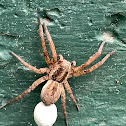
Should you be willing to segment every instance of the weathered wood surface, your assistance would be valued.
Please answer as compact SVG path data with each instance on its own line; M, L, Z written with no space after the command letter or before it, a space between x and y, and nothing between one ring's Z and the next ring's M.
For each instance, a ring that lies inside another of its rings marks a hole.
M50 21L47 25L53 39L58 54L62 54L64 58L70 61L77 60L77 66L87 61L89 57L95 53L103 39L103 34L107 33L115 39L109 40L105 45L101 56L94 62L90 66L98 62L108 53L114 50L118 51L108 59L103 65L93 72L81 77L68 79L74 95L77 99L80 106L80 112L78 112L67 94L66 103L68 115L69 126L107 126L126 125L126 82L125 84L126 76L126 0L111 0L107 1L95 0L91 1L77 0L69 0L65 1L51 0L44 1L40 0L32 1L34 0L1 0L0 3L0 105L14 98L26 89L37 79L41 76L27 69L13 56L8 52L12 51L23 58L28 63L38 68L47 66L43 57L39 35L37 31L38 29L37 19L38 15L42 19L46 18ZM34 126L36 125L33 118L33 113L34 107L40 100L41 87L45 84L39 86L32 92L19 101L11 104L0 110L0 126ZM54 126L65 126L65 122L63 118L61 105L60 100L56 103L58 110L58 118ZM47 41L46 41L48 50L51 56L51 52Z

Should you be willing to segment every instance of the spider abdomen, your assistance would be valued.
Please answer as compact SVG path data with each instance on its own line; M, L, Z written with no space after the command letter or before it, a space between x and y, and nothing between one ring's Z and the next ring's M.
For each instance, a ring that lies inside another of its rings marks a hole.
M60 86L63 86L61 84L57 82L52 80L48 80L47 82L43 87L41 93L41 99L44 104L48 106L48 105L53 104L59 99L61 93L61 89Z

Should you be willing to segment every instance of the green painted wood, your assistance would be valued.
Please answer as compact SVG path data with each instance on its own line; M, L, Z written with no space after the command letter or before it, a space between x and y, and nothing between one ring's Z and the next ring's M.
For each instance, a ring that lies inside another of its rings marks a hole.
M106 61L104 65L91 73L77 78L70 78L69 82L74 94L77 99L80 106L80 112L78 112L68 96L66 98L66 105L68 114L69 126L107 126L126 125L126 85L125 81L126 75L126 25L126 0L111 0L107 1L95 0L90 1L78 0L69 0L65 1L51 0L44 1L40 0L32 1L34 0L0 0L0 105L14 98L26 89L37 79L42 76L27 69L13 56L8 52L13 51L24 59L28 63L38 68L47 66L43 57L38 30L37 18L38 16L42 19L46 18L50 20L48 27L54 42L58 54L62 54L64 58L70 61L77 60L77 66L87 61L89 57L95 53L103 40L102 35L104 33L108 33L115 38L113 42L108 41L105 45L101 56L94 62L90 66L98 62L108 53L114 50L118 51ZM40 94L41 88L44 84L39 86L32 92L19 101L11 104L0 110L0 126L36 126L33 117L34 106L40 101ZM60 100L56 103L58 110L58 117L54 126L64 126L65 122L63 118L61 105ZM47 48L51 56L51 52L47 41ZM118 79L119 83L115 83Z

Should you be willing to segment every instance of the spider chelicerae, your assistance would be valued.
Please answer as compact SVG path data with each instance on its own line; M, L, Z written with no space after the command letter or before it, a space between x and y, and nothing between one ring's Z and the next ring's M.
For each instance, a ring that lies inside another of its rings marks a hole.
M68 122L66 110L65 101L66 97L65 96L65 92L64 87L75 105L76 105L77 109L80 110L76 100L73 95L72 91L67 80L69 78L73 76L76 77L81 76L83 75L91 72L103 64L115 51L113 51L105 56L101 61L89 68L90 69L84 70L84 68L86 68L88 66L96 59L101 55L102 49L106 41L104 40L100 46L98 50L86 63L81 65L77 67L75 67L76 65L76 61L70 62L64 59L62 55L57 55L54 44L51 37L49 32L45 23L43 23L44 27L49 43L52 53L52 59L50 59L47 51L44 38L43 29L41 23L40 18L38 18L39 28L40 35L43 52L45 60L49 67L50 68L42 68L38 69L30 65L13 52L11 52L15 57L23 63L26 67L39 74L47 73L48 74L42 77L41 77L37 80L27 89L22 93L14 99L9 101L1 106L0 107L1 108L12 102L20 100L23 96L29 93L37 87L38 85L47 80L46 84L43 87L41 93L41 99L44 104L48 106L56 102L59 98L61 95L61 98L63 113L64 116L66 121L66 125L68 126ZM59 56L59 60L58 58Z

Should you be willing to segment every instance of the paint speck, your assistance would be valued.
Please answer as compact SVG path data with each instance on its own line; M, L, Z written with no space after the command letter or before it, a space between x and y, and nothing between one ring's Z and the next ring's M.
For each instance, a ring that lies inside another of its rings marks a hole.
M10 58L10 53L9 55L8 51L4 50L2 51L0 51L0 59L5 60L11 59Z
M116 80L116 83L119 83L119 80Z
M116 89L116 94L119 94L120 90Z

